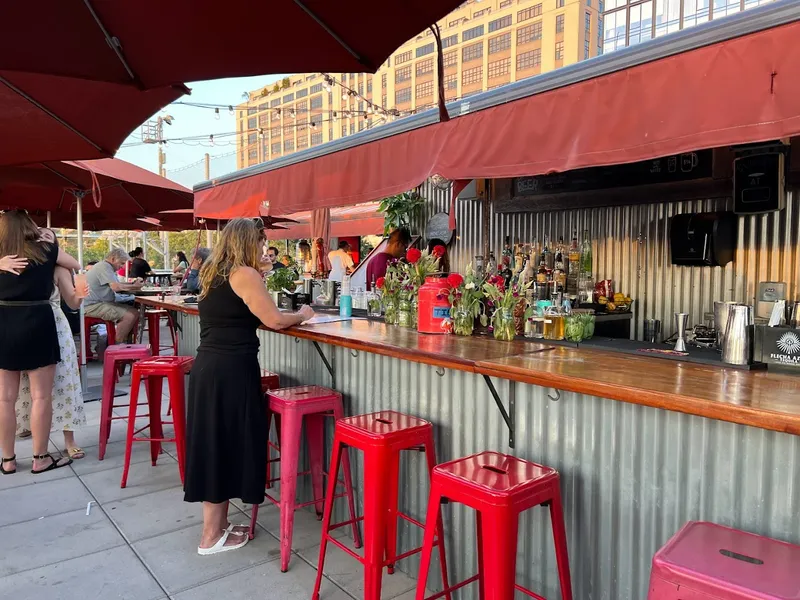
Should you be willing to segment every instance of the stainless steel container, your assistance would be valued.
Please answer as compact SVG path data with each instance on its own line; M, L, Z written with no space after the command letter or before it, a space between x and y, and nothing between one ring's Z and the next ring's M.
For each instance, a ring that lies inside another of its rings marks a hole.
M727 364L742 365L752 364L753 342L752 309L749 305L736 304L730 307L722 350L722 361Z
M714 328L716 332L716 340L717 348L720 349L723 347L724 337L725 331L727 326L730 307L737 304L736 302L726 301L728 302L714 301Z
M688 322L689 313L675 313L674 317L677 331L677 339L674 348L675 352L686 352L687 349L686 344L686 333Z
M789 302L787 301L785 309L785 320L788 327L800 328L800 301Z
M320 289L314 301L315 304L322 306L335 306L338 289L337 284L339 282L328 280L317 280L313 283Z
M653 319L648 319L644 321L644 342L657 343L660 341L661 321Z

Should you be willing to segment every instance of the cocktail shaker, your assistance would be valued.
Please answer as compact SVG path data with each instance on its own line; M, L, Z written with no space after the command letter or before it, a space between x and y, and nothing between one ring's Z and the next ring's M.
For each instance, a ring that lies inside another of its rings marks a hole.
M686 333L688 322L689 313L675 313L675 323L677 331L677 338L674 349L677 352L686 352L687 349L686 344Z
M722 361L727 364L740 365L747 365L752 362L753 342L752 309L749 305L736 304L730 307L722 350Z
M717 348L721 350L723 346L725 332L727 325L730 307L738 303L735 302L727 301L728 302L714 301L714 326L716 334L716 340Z

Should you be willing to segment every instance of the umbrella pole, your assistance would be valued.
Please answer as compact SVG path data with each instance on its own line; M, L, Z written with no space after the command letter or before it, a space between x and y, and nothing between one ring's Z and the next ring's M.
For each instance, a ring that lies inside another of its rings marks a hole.
M84 394L88 391L86 366L86 337L87 333L85 327L84 303L81 302L79 314L80 322L80 334L81 354L80 375L82 390ZM77 254L77 258L82 270L84 266L83 255L83 221L82 206L83 194L76 194L76 200Z
M51 220L52 222L51 215L51 211L47 211L46 214L46 226L49 230L51 227Z

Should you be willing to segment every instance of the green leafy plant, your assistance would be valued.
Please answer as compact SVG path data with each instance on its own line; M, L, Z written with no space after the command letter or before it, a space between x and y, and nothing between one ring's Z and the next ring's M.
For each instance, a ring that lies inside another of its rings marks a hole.
M286 289L286 290L293 291L295 287L295 282L297 279L297 274L292 268L285 268L283 269L276 269L272 271L271 275L267 278L266 282L268 290L274 292L280 292Z
M289 88L290 86L290 79L287 77L282 80L282 88L285 89Z
M425 200L417 192L411 192L406 192L385 198L381 202L378 209L384 216L384 235L387 235L397 228L410 228L411 221L421 208Z

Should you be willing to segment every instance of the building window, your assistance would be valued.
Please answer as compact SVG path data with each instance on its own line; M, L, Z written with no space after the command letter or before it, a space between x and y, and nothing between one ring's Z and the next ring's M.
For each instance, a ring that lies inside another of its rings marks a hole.
M483 54L483 42L479 42L465 47L462 50L462 62L465 63L482 58Z
M607 53L626 46L627 22L627 10L623 8L624 9L605 14L603 18L603 52ZM657 23L656 28L656 35L658 35L658 29L659 25Z
M395 56L395 66L409 61L412 59L412 51L409 51L402 53Z
M294 100L294 93L289 93L291 94L284 95L282 101L283 99L283 103L285 103L290 102Z
M308 88L300 90L299 89L296 93L296 98L298 99L306 97L308 94Z
M270 107L275 107L280 105L281 104L281 100L280 98L276 98L270 101Z
M489 22L488 30L490 33L511 26L512 22L512 15L506 15L506 16L499 18Z
M445 90L456 90L458 83L457 78L457 74L454 74L445 76L444 81L444 86Z
M347 125L345 124L343 124L341 130L341 136L344 137L347 135Z
M411 87L402 89L396 90L395 95L395 103L398 104L408 102L411 100Z
M256 143L257 139L257 133L250 133L248 136L248 144L252 144Z
M284 142L284 151L288 152L294 150L294 140L292 139L286 139Z
M482 82L482 66L478 66L473 68L464 70L462 73L462 86L465 86Z
M587 11L585 14L585 29L587 36L590 34L591 28L591 13Z
M322 92L323 87L323 83L319 83L312 86L311 87L309 91L310 94L314 94L317 93Z
M381 83L382 91L385 91L387 87L387 73L383 73L381 76Z
M294 131L294 125L286 125L283 127L283 131L284 137L293 137Z
M258 150L256 149L252 149L248 151L248 160L251 161L257 161L258 157Z
M247 112L248 115L251 115L256 113L257 112L257 108L255 107L248 107Z
M533 50L516 55L516 67L517 71L520 71L533 68L540 67L541 63L541 49L538 48Z
M355 133L355 123L350 123L349 129L351 135Z
M304 119L302 122L298 122L296 129L299 135L307 130L308 128L307 122Z
M444 54L443 57L443 67L446 68L456 66L458 62L458 51L454 50Z
M310 118L310 122L312 129L318 126L322 123L322 117L321 113L313 114Z
M565 5L565 0L556 0L556 8L563 8Z
M259 105L257 110L260 112L268 109L268 102L267 104L266 102Z
M490 55L499 52L509 49L511 46L511 31L506 33L489 39L489 49L488 51Z
M488 76L490 79L496 77L503 76L509 74L510 70L510 58L508 58L488 63Z
M417 48L416 51L416 56L417 58L433 53L435 46L433 42L428 44Z
M442 49L458 44L458 36L459 35L455 34L441 39Z
M648 40L652 38L652 2L648 1L638 5L630 7L629 22L629 45L637 44ZM686 23L686 19L684 15L684 23ZM685 11L688 7L684 6Z
M311 133L311 145L313 146L318 145L322 143L322 136L323 138L322 132Z
M512 5L512 0L505 0L500 3L499 8L501 9Z
M302 135L298 134L297 143L297 148L299 149L303 149L308 147L308 137L305 131Z
M478 18L480 17L487 12L487 9L484 9L473 13L473 18Z
M538 16L541 16L542 12L542 4L540 3L525 9L517 12L517 23L522 22Z
M542 39L542 23L540 21L517 29L517 46Z
M323 100L322 95L318 95L313 97L310 99L310 107L312 110L315 109L321 109L323 104Z
M433 95L433 81L429 81L416 85L415 90L415 98L420 99L429 97Z
M387 95L383 93L382 98L381 105L382 107L386 107L387 105Z
M303 102L298 102L296 105L296 112L298 116L304 116L308 111L308 101L301 101Z
M563 60L564 56L564 43L562 42L557 42L555 46L555 60Z
M360 112L363 112L364 110L364 103L363 101L359 101L357 106L357 110Z
M461 19L458 19L451 21L448 23L448 27L453 27L458 26L461 21Z
M280 154L281 152L281 144L280 142L276 142L271 145L271 154L275 155L276 154Z
M416 64L416 75L419 76L434 72L433 71L433 58L421 61Z
M480 25L467 30L462 33L462 42L465 42L474 39L483 35L484 33L484 25Z
M563 15L557 15L556 18L556 33L563 33L564 31L564 24L565 16Z
M250 117L247 122L248 128L249 129L255 129L257 125L257 117Z
M281 134L281 127L279 126L275 126L270 129L270 134L272 138L279 138Z
M590 43L587 39L585 42L584 49L584 59L588 59L590 56Z
M395 70L395 83L400 83L405 81L409 81L411 78L411 65L404 67Z
M371 76L367 82L367 94L371 94L373 90L373 82Z

